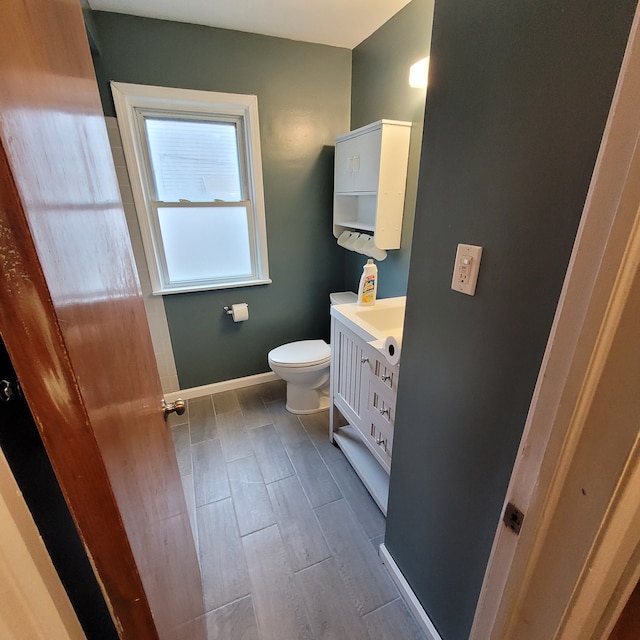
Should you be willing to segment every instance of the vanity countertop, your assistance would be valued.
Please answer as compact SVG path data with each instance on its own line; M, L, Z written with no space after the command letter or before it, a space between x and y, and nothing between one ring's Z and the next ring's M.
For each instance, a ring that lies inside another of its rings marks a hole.
M356 302L331 306L331 315L339 320L366 342L377 340L382 340L391 335L396 336L401 336L403 330L406 296L378 299L373 306L360 306Z

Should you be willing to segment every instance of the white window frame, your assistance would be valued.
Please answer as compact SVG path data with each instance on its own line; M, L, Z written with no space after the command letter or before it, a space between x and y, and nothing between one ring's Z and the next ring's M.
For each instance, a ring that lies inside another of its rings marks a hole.
M257 96L160 87L112 82L111 87L127 166L153 292L155 295L269 284L266 224L257 101ZM148 153L142 113L161 117L163 113L172 116L182 114L191 117L201 115L204 119L235 120L239 129L239 151L248 201L231 203L223 202L199 203L195 206L217 206L246 205L248 212L252 275L244 277L217 278L171 282L168 274L157 213L158 205L153 196L155 192Z

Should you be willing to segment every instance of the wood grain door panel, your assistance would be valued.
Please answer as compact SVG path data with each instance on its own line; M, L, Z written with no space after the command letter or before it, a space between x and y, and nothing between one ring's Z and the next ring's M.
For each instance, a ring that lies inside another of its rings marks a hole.
M0 4L0 328L67 501L89 553L122 637L134 639L179 637L178 628L204 616L199 569L170 433L161 413L162 396L156 366L79 5L73 0L29 0ZM204 624L197 624L191 638L204 638Z

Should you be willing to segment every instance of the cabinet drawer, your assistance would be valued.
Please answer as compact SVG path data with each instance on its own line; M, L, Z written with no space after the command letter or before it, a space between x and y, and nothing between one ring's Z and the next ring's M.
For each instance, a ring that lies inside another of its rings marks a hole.
M380 424L386 424L393 432L393 427L395 419L395 398L385 393L381 393L371 384L368 402L368 410L371 415L371 419Z
M397 388L399 372L399 365L390 365L385 356L379 351L370 345L366 344L363 350L363 356L367 361L369 367L372 380L379 382L387 388L394 394L397 392Z
M363 434L371 451L388 472L390 470L393 442L393 431L386 425L380 424L372 414L373 419L367 420L368 432Z

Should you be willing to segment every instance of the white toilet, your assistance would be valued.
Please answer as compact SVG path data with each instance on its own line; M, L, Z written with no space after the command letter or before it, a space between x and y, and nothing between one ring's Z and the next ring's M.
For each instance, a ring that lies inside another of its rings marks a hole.
M323 340L303 340L282 345L270 351L268 355L269 366L277 375L287 383L287 398L286 409L290 412L296 414L308 414L327 409L329 405L329 378L331 354L330 346ZM357 296L352 292L330 293L331 304L339 304L356 302Z

